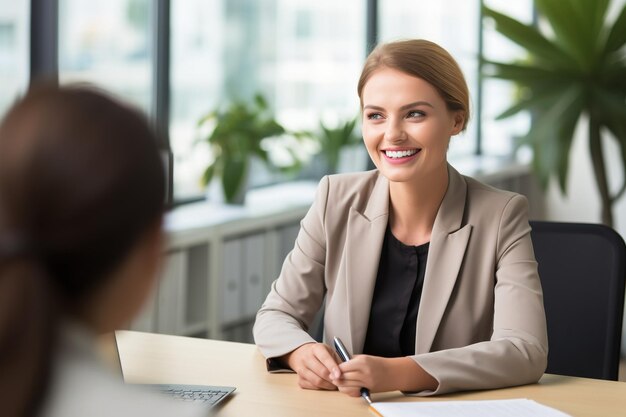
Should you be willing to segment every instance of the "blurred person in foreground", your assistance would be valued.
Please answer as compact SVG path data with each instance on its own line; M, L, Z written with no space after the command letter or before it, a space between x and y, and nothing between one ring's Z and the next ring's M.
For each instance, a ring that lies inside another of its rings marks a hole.
M29 416L187 416L207 414L204 410L123 385L118 376L104 366L97 353L96 336L126 325L138 311L155 283L163 243L162 228L165 194L164 174L155 136L141 114L93 88L76 86L64 87L40 86L32 89L8 111L0 126L0 401L4 417Z

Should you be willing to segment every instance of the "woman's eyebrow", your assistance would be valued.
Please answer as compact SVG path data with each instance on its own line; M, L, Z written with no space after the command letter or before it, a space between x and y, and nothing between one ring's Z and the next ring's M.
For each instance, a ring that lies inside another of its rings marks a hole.
M400 107L400 110L406 110L410 108L418 106L423 105L433 108L435 107L430 103L426 101L418 101L404 105Z
M417 101L402 106L401 105L400 110L406 110L410 108L415 107L420 105L424 105L433 108L435 107L430 103L426 101ZM385 109L379 106L368 104L363 107L363 109L371 109L375 110L382 111Z

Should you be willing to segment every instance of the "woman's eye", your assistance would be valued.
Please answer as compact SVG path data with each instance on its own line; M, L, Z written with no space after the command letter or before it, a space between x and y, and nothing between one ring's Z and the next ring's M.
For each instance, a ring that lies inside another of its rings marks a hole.
M415 110L408 112L407 117L410 118L417 118L425 116L425 113L421 111Z
M379 120L383 118L383 116L379 113L371 113L366 115L369 120Z

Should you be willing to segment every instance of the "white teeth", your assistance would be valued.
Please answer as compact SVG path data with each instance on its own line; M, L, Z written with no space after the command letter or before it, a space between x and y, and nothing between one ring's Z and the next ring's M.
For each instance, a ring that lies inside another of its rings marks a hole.
M407 157L415 154L419 151L416 149L411 149L413 150L393 151L385 151L386 156L390 157L391 158L398 158Z

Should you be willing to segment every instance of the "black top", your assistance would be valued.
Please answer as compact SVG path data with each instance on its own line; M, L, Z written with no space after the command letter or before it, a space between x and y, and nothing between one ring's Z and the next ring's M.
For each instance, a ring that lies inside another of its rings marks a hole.
M429 247L429 243L416 246L407 246L395 238L388 225L384 238L375 287L373 295L367 332L363 352L365 354L386 357L401 357L415 354L416 321L422 290Z

